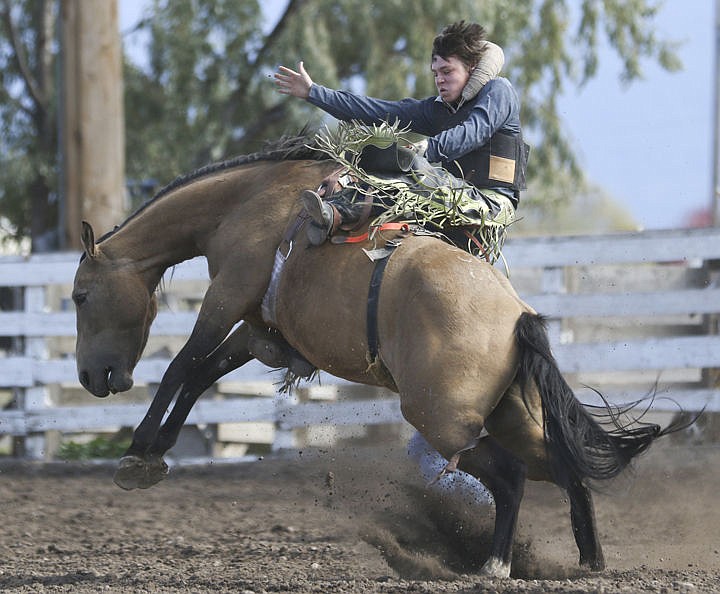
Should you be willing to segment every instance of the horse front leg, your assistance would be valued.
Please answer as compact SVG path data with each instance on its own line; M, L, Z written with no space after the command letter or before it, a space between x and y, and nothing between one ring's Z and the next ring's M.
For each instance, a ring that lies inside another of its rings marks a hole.
M170 364L164 375L145 416L134 432L132 443L120 461L119 466L114 478L116 484L124 489L143 488L155 483L148 476L156 477L165 473L164 462L161 458L149 452L158 438L158 433L165 414L178 391L197 373L203 376L203 369L212 354L228 336L236 321L242 318L241 312L245 311L242 307L235 310L225 306L221 289L216 285L211 285L207 292L191 335L186 343Z
M196 368L190 378L182 384L180 391L173 407L165 422L157 433L155 441L143 455L127 454L123 457L114 478L115 483L123 489L148 488L161 481L168 473L168 467L162 456L175 445L180 431L197 399L220 378L255 358L248 352L248 341L251 330L247 324L243 323L206 359Z
M171 363L163 377L153 400L145 416L134 432L131 444L120 460L113 479L116 485L126 490L131 490L137 488L148 488L162 479L167 472L167 466L161 457L153 456L148 452L157 437L158 431L166 410L175 394L183 384L188 372L186 358L178 356Z
M199 397L218 380L229 373L254 359L248 348L249 337L252 331L247 323L243 323L204 361L202 365L184 385L167 419L160 429L156 440L149 450L150 455L162 456L175 445L180 431L185 422L190 411Z

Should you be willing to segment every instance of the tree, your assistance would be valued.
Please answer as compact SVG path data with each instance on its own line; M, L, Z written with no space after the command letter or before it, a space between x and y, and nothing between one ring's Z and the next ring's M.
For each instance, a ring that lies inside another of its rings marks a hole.
M60 28L61 50L61 128L62 180L61 189L63 218L59 246L63 249L78 249L82 247L80 221L87 221L102 232L109 231L122 219L126 209L124 102L122 79L122 51L118 27L117 0L59 0L61 8Z
M659 4L650 0L583 0L574 16L564 0L526 0L522 2L460 0L451 2L424 0L410 3L400 0L372 3L359 0L290 0L274 29L263 35L260 31L261 17L257 2L230 2L226 0L156 0L142 27L151 34L151 67L145 71L128 66L128 103L146 110L147 88L152 89L153 107L147 115L128 122L128 129L138 133L134 163L129 165L133 177L164 179L215 158L259 149L263 141L299 129L308 121L318 124L322 116L316 109L277 95L267 77L279 63L288 64L302 58L317 82L335 87L356 88L371 95L392 99L434 94L434 85L429 73L429 49L439 24L465 18L484 23L490 37L506 50L506 73L522 95L524 129L533 146L531 160L532 199L545 204L570 198L582 181L582 175L557 113L556 101L566 86L581 86L596 73L600 38L605 34L623 62L622 80L629 82L641 75L643 61L656 60L669 71L680 67L671 43L657 38L652 26ZM156 156L163 154L165 160L160 169ZM568 30L572 21L577 22L575 33Z
M56 80L54 74L55 47L54 32L56 3L49 0L0 0L0 16L2 23L0 30L0 129L0 212L10 222L10 237L32 236L34 251L44 251L56 243L58 207L57 202L57 139Z
M277 95L269 77L279 63L290 65L302 58L316 81L329 86L351 88L389 99L434 94L433 82L429 74L429 50L440 25L464 18L484 23L490 38L505 47L506 73L521 94L525 132L531 146L531 190L526 198L545 204L574 197L583 178L557 114L556 100L566 87L582 85L596 73L598 46L605 35L625 64L620 78L629 82L641 75L643 62L656 61L669 70L679 68L672 44L657 38L653 28L658 0L584 0L571 10L565 0L483 0L435 0L367 2L363 0L289 0L276 25L265 32L260 0L153 0L138 29L149 37L148 64L125 63L127 174L131 180L158 180L158 184L214 160L258 150L266 140L298 131L308 122L317 127L323 116L318 110L299 101ZM45 3L24 0L16 11L28 47L35 48L39 21L30 19L30 7ZM0 66L13 66L8 34L0 38ZM27 135L14 137L8 145L20 156L32 142L29 125ZM6 175L0 190L0 207L5 214L10 195L20 196L21 191L8 191ZM29 230L29 218L6 213L22 234ZM52 154L44 154L43 171L55 171ZM20 159L13 165L37 172L43 169ZM0 97L0 114L5 113L9 97Z

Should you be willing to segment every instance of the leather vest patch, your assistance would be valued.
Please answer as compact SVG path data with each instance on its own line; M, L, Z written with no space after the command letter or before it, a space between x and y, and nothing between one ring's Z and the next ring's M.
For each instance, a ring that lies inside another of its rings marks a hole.
M489 170L488 177L489 179L511 184L515 181L515 160L497 156L491 154L489 158Z
M530 147L524 142L521 135L514 135L497 131L485 145L464 155L453 162L444 164L446 168L455 175L463 178L479 188L504 187L513 189L516 193L526 188L526 173L527 161Z

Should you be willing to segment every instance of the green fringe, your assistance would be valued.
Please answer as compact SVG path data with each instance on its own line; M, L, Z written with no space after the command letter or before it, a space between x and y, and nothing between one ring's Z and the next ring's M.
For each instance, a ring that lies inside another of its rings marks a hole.
M492 262L502 257L501 250L507 227L512 221L512 216L503 210L497 219L491 219L488 206L471 198L462 188L438 187L432 184L423 184L424 195L414 192L410 182L402 179L388 179L367 173L359 165L361 152L365 146L372 145L382 149L397 143L406 146L418 141L421 137L400 126L397 120L393 125L386 122L376 125L367 125L356 121L340 122L335 132L326 127L316 134L312 148L324 153L347 169L350 175L368 185L370 189L358 187L359 192L372 196L375 203L390 204L383 213L371 222L371 229L391 221L407 221L426 227L445 228L455 226L470 227L478 241L483 246L481 250L469 240L467 250Z

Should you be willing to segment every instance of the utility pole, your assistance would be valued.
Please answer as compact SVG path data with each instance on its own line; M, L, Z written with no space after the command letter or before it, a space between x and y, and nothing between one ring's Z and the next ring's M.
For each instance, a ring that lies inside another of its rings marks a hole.
M714 111L713 134L713 175L711 191L712 195L711 200L711 209L712 223L715 227L720 226L720 0L716 0L715 5L715 49L714 58L715 62L714 85Z
M125 206L125 150L122 72L122 55L118 23L117 0L60 0L62 59L61 124L62 183L61 248L66 249L80 249L81 220L86 220L93 225L98 235L110 230L124 218Z

